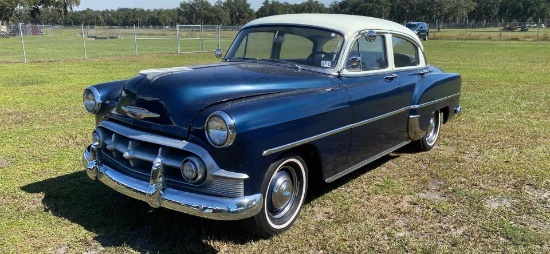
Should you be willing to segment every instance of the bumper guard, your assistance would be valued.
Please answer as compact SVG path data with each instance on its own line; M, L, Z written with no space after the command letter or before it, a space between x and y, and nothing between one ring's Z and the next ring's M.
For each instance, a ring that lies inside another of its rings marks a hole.
M113 169L97 160L97 149L92 144L84 151L82 163L88 176L93 180L97 179L116 191L136 199L148 202L150 206L156 208L163 207L188 214L200 217L217 220L239 220L254 216L259 213L262 207L262 194L257 194L235 198L228 198L197 194L169 188L165 187L162 169L158 170L153 169L154 179L150 183L133 178L123 174Z

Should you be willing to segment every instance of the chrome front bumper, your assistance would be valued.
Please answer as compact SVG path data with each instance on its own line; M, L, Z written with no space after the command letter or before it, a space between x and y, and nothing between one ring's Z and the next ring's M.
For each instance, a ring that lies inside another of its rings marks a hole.
M136 199L148 202L153 208L163 207L188 214L200 217L217 220L238 220L254 216L259 213L262 207L262 194L257 194L235 198L228 198L197 194L164 187L162 175L158 176L161 181L148 183L123 174L96 160L96 155L97 151L92 152L95 148L91 146L84 150L82 163L88 176L94 180L99 180L111 188L121 193Z

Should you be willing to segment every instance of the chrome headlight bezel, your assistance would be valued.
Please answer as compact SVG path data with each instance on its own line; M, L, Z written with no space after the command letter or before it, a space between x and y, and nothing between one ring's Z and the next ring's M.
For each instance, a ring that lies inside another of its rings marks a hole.
M102 103L101 96L98 90L93 86L89 86L91 87L86 88L83 93L83 105L87 112L94 114L96 114L100 111ZM91 95L93 97L88 97Z
M233 144L236 138L237 133L234 120L226 113L222 111L216 111L209 116L206 121L204 127L206 136L210 144L215 147L220 148L229 146ZM219 121L224 123L224 127L216 131L212 130L213 121ZM221 136L215 136L213 135L223 135Z

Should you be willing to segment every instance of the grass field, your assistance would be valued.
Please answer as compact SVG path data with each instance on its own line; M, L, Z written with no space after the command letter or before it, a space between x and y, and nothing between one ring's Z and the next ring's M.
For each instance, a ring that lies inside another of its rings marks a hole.
M438 145L431 152L415 153L403 149L384 157L344 178L311 191L298 221L290 231L269 239L258 239L248 234L238 222L223 222L206 220L163 209L151 210L146 203L131 199L89 179L81 168L80 157L94 127L92 116L84 112L81 102L82 90L91 83L128 78L141 69L187 65L216 61L213 55L201 54L168 55L84 61L20 64L0 64L0 186L0 253L110 253L133 252L168 253L391 253L417 252L428 253L550 253L550 65L550 42L428 41L424 44L429 62L450 72L463 74L463 90L461 101L464 113L454 121L443 126Z
M132 56L136 56L136 49L133 29L108 29L104 28L92 29L85 29L84 32L87 36L118 37L118 39L102 40L86 39L86 56L84 50L84 42L81 36L82 29L78 28L63 29L59 28L45 28L45 36L24 36L26 56L28 62L59 61L67 60L107 58ZM430 40L477 40L500 41L550 41L550 28L532 28L528 32L512 31L500 31L498 27L491 27L487 28L463 29L443 29L439 32L435 28L431 28ZM140 56L165 53L169 54L178 52L177 32L173 29L137 29L137 51ZM202 45L200 39L202 33L182 28L180 32L180 52L197 52L203 50L207 52L212 52L218 47L217 32L210 27L202 35L205 39ZM24 56L20 37L0 37L0 63L23 62ZM222 30L221 35L220 46L224 51L228 49L237 32L236 30ZM237 29L232 27L226 27L223 29Z
M60 61L67 60L90 59L135 56L137 47L138 55L165 54L178 53L178 41L176 31L172 30L137 29L137 39L134 38L134 31L130 29L86 29L84 33L90 37L82 38L80 29L56 29L50 30L46 29L44 36L24 36L25 51L24 53L20 36L10 37L0 37L0 63L9 63L24 62L26 53L27 62ZM218 46L217 31L205 31L202 35L204 39L202 46L200 40L201 32L182 30L180 32L180 52L197 52L203 50L207 52L213 52ZM229 47L237 31L221 31L220 47L225 50ZM110 37L116 39L94 39L95 36L102 37ZM85 51L84 42L87 46Z

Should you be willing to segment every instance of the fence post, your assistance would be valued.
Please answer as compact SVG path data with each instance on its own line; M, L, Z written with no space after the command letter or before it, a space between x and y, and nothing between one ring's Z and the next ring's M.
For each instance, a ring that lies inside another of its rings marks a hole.
M23 53L24 59L24 63L27 63L27 60L25 47L24 40L23 36L22 23L19 23L19 27L21 40Z
M137 32L135 24L134 26L134 38L135 50L135 54L137 58L138 56L138 51L137 36Z
M83 41L84 53L85 60L88 60L87 54L86 41L84 30L84 27L82 23L81 26L81 32Z
M180 25L176 24L177 40L177 53L179 54L181 53L180 44L180 35L179 26Z
M539 41L540 26L540 20L539 18L539 23L537 25L537 41Z
M203 32L204 26L205 25L201 24L200 28L200 32L201 48L201 52L204 53L203 40L204 42Z
M220 32L221 28L221 24L217 26L218 30L217 28L218 35L217 33L218 44L217 49L221 49L220 42L220 38L221 30Z

